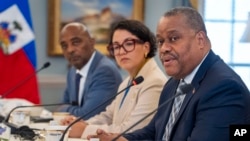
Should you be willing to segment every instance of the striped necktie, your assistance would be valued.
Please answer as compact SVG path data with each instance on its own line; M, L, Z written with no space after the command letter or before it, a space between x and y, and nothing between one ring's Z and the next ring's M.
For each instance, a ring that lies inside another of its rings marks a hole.
M185 81L182 78L179 83L178 87L175 94L178 95L174 100L174 101L168 122L165 129L165 133L163 137L163 140L168 141L173 127L175 120L178 114L182 104L185 97L185 95L179 95L183 93L181 89L180 88L184 85L186 85Z

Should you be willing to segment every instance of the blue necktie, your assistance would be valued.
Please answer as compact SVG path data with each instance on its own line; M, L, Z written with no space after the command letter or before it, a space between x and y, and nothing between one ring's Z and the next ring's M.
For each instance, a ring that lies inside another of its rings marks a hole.
M75 86L76 90L75 88L76 92L76 99L77 105L79 105L78 100L79 102L78 98L79 99L78 95L79 95L80 81L82 76L78 73L76 73L76 77L75 82L76 85Z
M163 140L168 141L172 130L173 126L175 122L175 120L178 114L182 104L185 97L185 95L179 95L181 96L177 96L174 100L173 106L172 107L172 111L171 111L169 119L165 129L165 133L163 137ZM176 95L182 94L183 93L180 88L181 86L186 85L185 81L183 79L181 80L180 81L180 82L176 91Z

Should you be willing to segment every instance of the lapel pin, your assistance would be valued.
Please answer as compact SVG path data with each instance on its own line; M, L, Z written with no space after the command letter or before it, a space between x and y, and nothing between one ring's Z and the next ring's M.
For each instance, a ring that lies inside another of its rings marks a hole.
M193 95L195 92L195 88L193 88L192 93Z

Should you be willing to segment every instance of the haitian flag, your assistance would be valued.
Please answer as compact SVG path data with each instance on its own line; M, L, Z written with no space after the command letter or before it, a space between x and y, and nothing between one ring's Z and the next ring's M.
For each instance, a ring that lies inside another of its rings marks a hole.
M32 27L31 15L30 14L28 0L5 0L0 2L0 95L4 98L23 98L27 100L36 104L40 104L40 99L38 85L36 75L36 57L34 35Z

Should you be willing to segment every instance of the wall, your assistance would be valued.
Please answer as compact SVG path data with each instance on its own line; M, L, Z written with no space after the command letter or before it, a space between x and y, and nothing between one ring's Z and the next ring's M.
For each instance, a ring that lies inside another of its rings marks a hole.
M52 65L50 67L42 71L38 74L40 88L40 92L42 99L42 103L52 103L59 102L63 93L65 84L65 78L67 71L67 61L62 57L51 57L47 56L46 50L47 46L47 0L29 0L30 6L33 22L33 26L36 38L36 44L37 58L38 68L42 66L45 62L49 61ZM167 10L173 6L171 0L145 0L145 14L144 19L146 25L154 32L156 27L157 22L161 15ZM158 55L156 58L159 64Z

